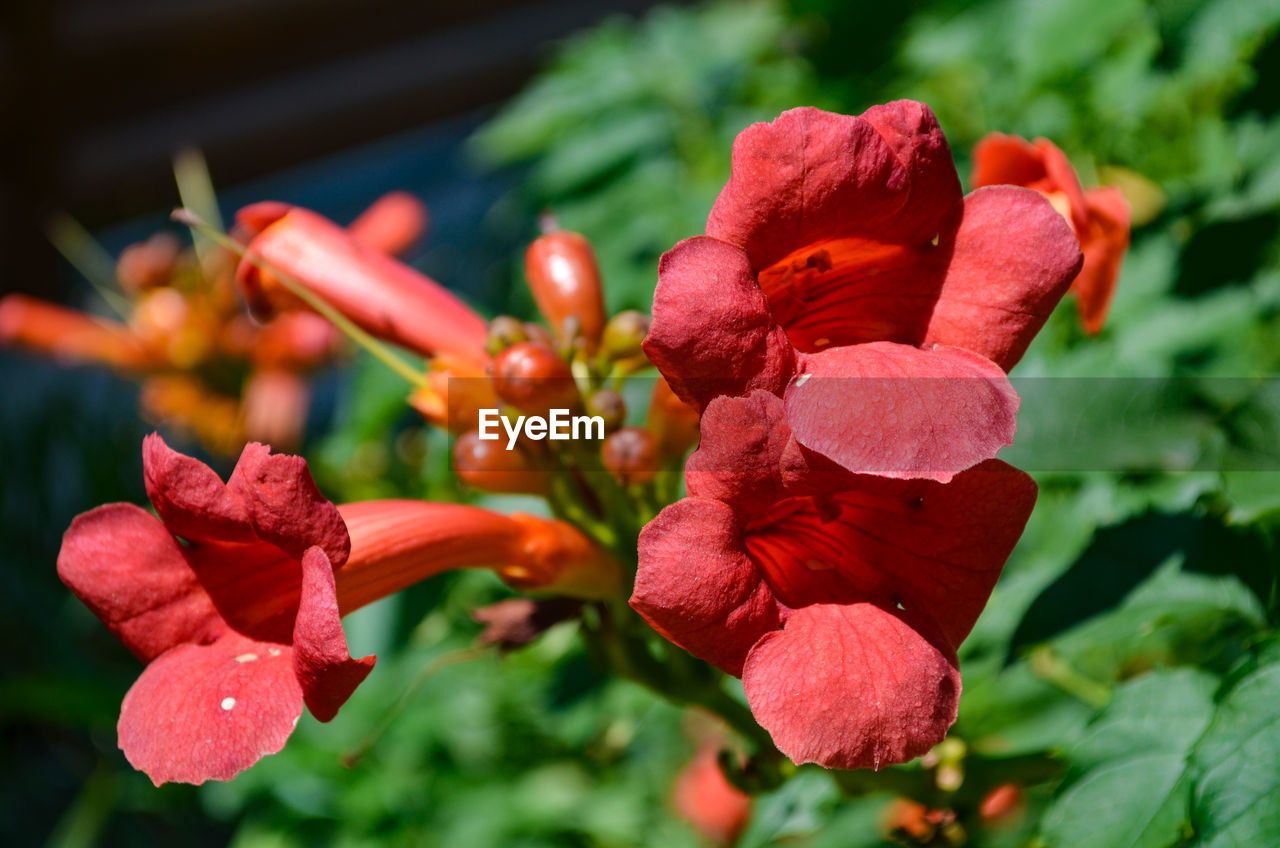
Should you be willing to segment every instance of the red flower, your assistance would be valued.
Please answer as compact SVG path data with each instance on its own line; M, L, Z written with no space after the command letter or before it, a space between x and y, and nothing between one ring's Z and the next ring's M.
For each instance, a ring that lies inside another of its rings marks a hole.
M697 832L716 845L727 846L735 843L750 820L752 808L751 798L728 781L718 763L720 746L717 740L711 739L699 746L693 758L680 773L673 788L673 802L678 814L692 825Z
M975 187L1005 184L1029 187L1046 195L1072 226L1079 239L1084 258L1083 266L1071 286L1076 295L1081 322L1088 333L1097 334L1103 327L1118 280L1121 265L1129 244L1131 214L1129 205L1120 189L1110 186L1082 189L1075 171L1063 152L1048 139L1039 138L1032 143L1016 136L992 132L975 145L972 181Z
M781 399L760 390L745 398L716 398L703 411L702 443L686 464L687 498L666 508L641 532L640 563L631 605L662 634L699 657L742 679L752 712L792 760L840 768L877 767L917 757L941 740L955 719L960 687L955 650L973 626L1033 507L1036 488L1028 476L994 459L957 475L949 484L852 474L807 450L792 436Z
M681 242L661 259L653 325L644 349L680 397L702 409L717 394L742 395L759 388L784 396L796 440L855 471L942 480L993 455L1012 440L1017 398L1003 373L1017 362L1080 266L1075 237L1042 196L1022 188L989 188L963 198L949 149L932 113L922 104L901 100L851 118L804 107L742 131L734 145L733 173L710 213L706 235ZM870 430L884 446L914 445L909 455L884 456L860 440Z
M170 450L156 434L144 442L144 468L148 493L160 519L131 504L109 504L79 516L65 535L57 566L61 578L147 667L125 697L118 726L120 746L131 763L158 783L226 780L284 745L305 706L321 721L329 721L373 667L374 657L350 658L339 616L448 568L491 567L515 585L594 597L616 590L617 566L569 525L526 516L505 516L474 507L391 500L335 507L318 492L301 457L271 454L265 445L249 444L226 485L203 463Z

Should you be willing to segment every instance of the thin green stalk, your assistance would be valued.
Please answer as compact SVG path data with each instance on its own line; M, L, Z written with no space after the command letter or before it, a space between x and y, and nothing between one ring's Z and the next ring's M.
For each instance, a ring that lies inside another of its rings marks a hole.
M115 270L115 260L80 223L65 213L58 213L49 220L46 227L47 236L58 251L91 285L108 306L124 320L128 320L132 312L132 305L117 289Z

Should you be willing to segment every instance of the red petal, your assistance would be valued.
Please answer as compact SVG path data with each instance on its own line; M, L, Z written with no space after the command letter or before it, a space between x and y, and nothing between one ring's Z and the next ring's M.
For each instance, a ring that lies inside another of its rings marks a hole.
M1074 168L1063 151L1047 138L1038 138L1035 142L1036 148L1042 152L1046 174L1046 185L1035 187L1049 194L1055 191L1063 192L1067 199L1072 224L1078 232L1083 230L1087 223L1087 216L1085 196Z
M1042 151L1021 137L999 133L990 133L978 142L972 151L973 167L971 182L974 188L996 185L1009 185L1029 187L1045 179L1047 175Z
M746 545L781 602L791 607L848 600L877 600L889 608L900 603L913 613L931 619L951 645L959 647L977 619L1035 504L1036 488L1030 477L997 460L990 460L944 484L926 480L907 481L846 474L834 489L831 475L821 475L814 489L820 502L792 498L779 503L773 513L750 525Z
M928 637L912 624L910 614L862 603L846 605L814 605L796 611L788 617L786 629L768 634L751 651L742 677L748 701L757 720L769 731L779 749L797 763L814 762L829 768L875 768L910 761L941 741L956 717L961 685L955 654L940 640Z
M320 546L336 568L342 565L349 555L350 543L345 524L336 507L319 492L303 458L293 455L271 454L269 446L253 443L246 445L226 487L239 497L259 538L276 546L298 561L313 544Z
M991 457L1013 441L1019 399L1003 371L989 361L967 351L940 347L928 351L891 343L874 343L834 349L809 356L785 393L786 413L797 442L853 472L900 478L930 478L946 483L954 474Z
M744 252L728 244L704 236L684 240L662 257L654 302L652 326L643 348L679 397L700 409L719 394L740 395L756 388L777 392L784 386L793 369L793 351L781 328L776 326Z
M392 191L381 196L348 225L347 230L351 237L365 247L393 256L405 254L422 239L428 228L429 214L426 205L412 194L402 191Z
M1103 327L1118 281L1121 263L1129 245L1131 210L1121 190L1113 187L1089 189L1085 196L1088 213L1088 223L1082 233L1083 267L1071 287L1076 294L1081 320L1087 332L1097 334Z
M700 746L694 757L679 774L673 788L673 802L679 815L691 824L698 833L714 844L726 846L734 844L750 819L752 806L751 797L730 783L718 763L719 745L714 742Z
M200 783L210 779L228 780L267 755L278 752L284 745L302 711L303 699L293 667L292 649L287 646L250 640L232 632L210 645L179 645L152 662L125 696L118 726L119 743L131 765L147 774L157 785L167 782Z
M108 504L76 517L65 535L56 565L61 579L141 661L149 661L182 642L210 642L227 630L169 532L154 516L131 504Z
M254 535L244 506L211 468L198 460L172 450L157 433L153 433L144 439L143 448L144 479L148 496L170 533L192 541L213 540L231 542L253 541Z
M810 108L791 109L771 123L752 125L739 134L733 146L732 175L712 209L706 234L744 248L756 269L768 267L800 247L833 238L856 236L898 243L927 242L936 234L939 217L960 200L960 188L942 135L926 106L904 102L880 107L864 117L843 116Z
M746 398L718 397L709 404L701 419L701 437L699 447L686 462L685 475L688 494L692 497L707 498L723 501L738 510L754 514L764 510L785 495L779 467L791 439L781 398L763 391L756 391Z
M322 723L331 720L357 687L372 670L375 660L373 655L357 661L350 656L340 619L332 566L320 547L311 547L302 557L303 573L301 599L293 634L295 670L308 708Z
M989 358L1007 371L1015 365L1060 299L1081 266L1079 245L1069 225L1038 192L1014 187L981 188L966 197L958 231L944 231L939 247L952 255L941 290L937 296L924 343L962 347Z
M735 515L729 507L712 499L688 498L665 508L641 533L639 543L639 564L631 606L663 635L695 655L739 677L748 651L761 636L779 627L779 610L772 594L746 552Z

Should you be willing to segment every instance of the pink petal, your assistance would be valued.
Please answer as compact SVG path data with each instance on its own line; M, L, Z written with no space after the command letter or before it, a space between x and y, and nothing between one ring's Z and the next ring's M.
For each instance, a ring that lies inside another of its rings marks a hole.
M148 496L166 527L171 533L191 541L214 540L232 542L245 542L253 540L254 534L244 506L210 467L196 459L172 450L157 433L151 433L143 441L143 462L145 483Z
M771 123L758 123L740 132L733 146L732 175L710 212L706 234L744 248L757 271L774 264L798 248L832 238L854 236L898 243L930 240L937 230L938 217L960 200L960 188L935 119L922 104L899 103L881 107L865 117L842 116L807 107L789 110Z
M239 497L259 538L276 546L298 561L313 544L321 547L335 567L342 565L349 555L350 543L346 527L336 507L319 492L302 456L271 454L269 446L253 443L246 445L226 487Z
M65 534L57 562L58 576L140 660L149 661L182 642L210 642L228 629L169 533L157 518L131 504L109 504L77 516Z
M785 390L787 418L798 443L853 472L899 478L927 478L946 482L956 473L994 456L1000 449L1013 443L1019 399L1004 373L991 362L968 351L940 347L930 350L883 342L839 348L808 356L800 374Z
M307 550L302 558L303 573L301 599L294 628L294 665L307 707L320 721L327 722L333 718L355 689L369 674L375 662L374 655L356 661L350 656L341 623L332 566L319 546Z
M793 370L793 351L782 330L773 323L764 295L757 284L745 253L729 244L702 236L684 240L662 257L654 300L652 327L644 343L645 352L680 398L700 409L719 394L740 395L756 388L779 392Z
M209 645L180 644L152 662L125 696L118 726L119 744L129 762L159 785L166 782L201 783L209 779L228 780L263 757L281 750L301 714L304 699L293 669L292 649L285 645L254 641L231 632Z
M772 594L744 548L736 516L729 507L717 501L689 497L665 508L641 533L639 543L639 564L631 606L662 635L699 657L734 675L741 675L743 663L752 645L763 635L779 627L779 610Z
M938 248L950 253L950 261L932 313L924 343L965 348L990 359L1007 371L1017 363L1073 280L1082 262L1079 245L1068 224L1040 193L1027 189L1003 186L979 189L966 197L958 230L945 229Z
M1089 189L1085 196L1088 213L1088 222L1081 236L1084 264L1071 287L1076 294L1081 321L1088 333L1097 334L1103 328L1118 281L1122 262L1129 245L1131 210L1122 192L1113 186Z
M914 759L942 740L956 717L961 685L955 654L941 639L931 638L914 625L911 614L861 603L846 605L821 604L797 610L788 617L786 629L767 634L750 652L742 678L754 717L770 732L777 747L798 764L813 762L828 768L877 768Z

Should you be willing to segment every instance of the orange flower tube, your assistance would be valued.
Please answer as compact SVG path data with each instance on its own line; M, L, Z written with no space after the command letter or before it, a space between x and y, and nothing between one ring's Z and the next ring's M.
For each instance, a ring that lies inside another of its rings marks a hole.
M392 191L380 197L354 220L347 228L348 233L357 241L365 246L392 256L403 255L422 239L429 225L429 214L425 204L408 192Z
M485 348L487 325L477 313L435 281L376 250L370 249L337 224L311 211L267 201L246 207L236 214L239 227L251 235L250 257L257 257L290 276L373 335L428 357L440 358L482 374L489 360ZM259 307L270 306L273 300L291 300L278 281L247 258L238 267L237 280L250 302Z
M0 344L10 345L76 362L100 364L123 370L143 370L156 363L128 326L115 321L99 318L56 304L19 294L13 294L0 299Z

